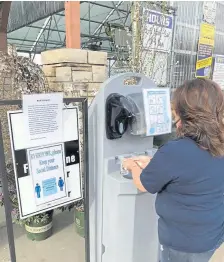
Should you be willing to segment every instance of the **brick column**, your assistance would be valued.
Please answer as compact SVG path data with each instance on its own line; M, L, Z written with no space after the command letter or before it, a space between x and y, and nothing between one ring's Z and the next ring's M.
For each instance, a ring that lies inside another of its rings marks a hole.
M48 81L50 90L52 92L64 92L66 97L87 97L90 103L94 97L99 89L101 84L107 79L107 53L103 52L84 50L65 48L59 49L46 51L41 54L41 56L43 67L43 71Z

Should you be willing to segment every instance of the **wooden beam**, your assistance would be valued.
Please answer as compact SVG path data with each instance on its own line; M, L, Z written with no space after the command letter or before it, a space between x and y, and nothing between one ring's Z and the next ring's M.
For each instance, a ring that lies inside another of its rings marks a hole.
M7 31L8 19L11 5L11 1L2 1L0 4L0 51L8 52L7 51Z
M81 47L80 28L80 2L78 1L65 1L65 14L66 34L66 47L69 48L80 49Z

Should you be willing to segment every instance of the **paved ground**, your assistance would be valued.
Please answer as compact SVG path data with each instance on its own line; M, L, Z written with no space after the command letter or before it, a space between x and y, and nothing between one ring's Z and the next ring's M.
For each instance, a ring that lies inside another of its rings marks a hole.
M84 239L78 236L75 231L74 220L74 212L65 212L63 213L58 213L54 218L54 232L53 236L48 239L44 241L38 242L33 242L27 239L24 231L19 225L14 225L15 243L16 246L17 262L62 262L60 261L69 262L85 262L84 247ZM9 252L7 240L7 234L6 229L4 225L4 218L2 210L0 210L0 262L10 262L9 256Z
M84 252L85 248L84 239L78 236L75 231L74 220L74 212L66 212L62 213L60 212L54 216L54 232L53 236L48 239L44 241L38 242L33 242L27 239L26 235L23 229L19 225L14 225L15 243L16 246L17 262L75 262L85 262L85 257ZM7 234L5 224L4 210L0 207L0 262L10 262L9 256L9 252L7 240ZM210 262L224 262L224 244L216 253Z

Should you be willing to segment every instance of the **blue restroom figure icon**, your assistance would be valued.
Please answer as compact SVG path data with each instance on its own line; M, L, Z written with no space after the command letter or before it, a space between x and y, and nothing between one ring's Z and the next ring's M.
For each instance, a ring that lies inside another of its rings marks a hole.
M64 183L63 179L60 177L59 178L58 185L60 189L60 191L63 191Z
M41 194L41 186L37 183L35 187L35 191L38 199L39 197L40 199L41 195L40 192Z

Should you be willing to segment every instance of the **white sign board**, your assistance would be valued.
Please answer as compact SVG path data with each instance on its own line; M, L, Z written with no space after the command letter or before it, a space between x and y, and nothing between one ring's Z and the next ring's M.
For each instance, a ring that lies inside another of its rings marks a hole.
M168 88L154 88L152 89L147 89L143 90L143 98L145 111L146 131L146 135L149 136L153 136L171 133L172 123L171 105L170 102L170 92Z
M158 51L169 52L171 51L172 40L173 28L173 17L174 16L165 14L152 10L151 10L144 8L143 11L144 22L143 29L143 48L146 49L154 49Z
M39 145L55 143L62 141L62 121L63 97L63 93L53 93L51 94L41 94L23 95L23 108L24 122L26 133L29 138L29 146L39 146Z
M21 111L16 111L8 112L11 143L13 158L18 199L21 219L29 217L82 199L82 186L80 166L80 148L79 133L78 110L77 106L62 110L63 117L62 130L63 136L60 143L49 144L36 147L28 147L30 140L28 136L24 136L25 129L24 125L21 124L24 118L24 113Z
M208 23L211 24L215 24L216 13L216 9L217 5L216 1L204 1L203 6L203 20Z
M224 56L222 55L218 55L215 57L215 61L213 75L213 79L222 89L223 91L224 89Z
M29 149L27 151L28 160L28 164L30 168L30 174L33 179L34 190L36 199L36 204L39 205L43 204L60 199L66 196L65 180L64 159L64 155L63 144L54 145L45 147Z

